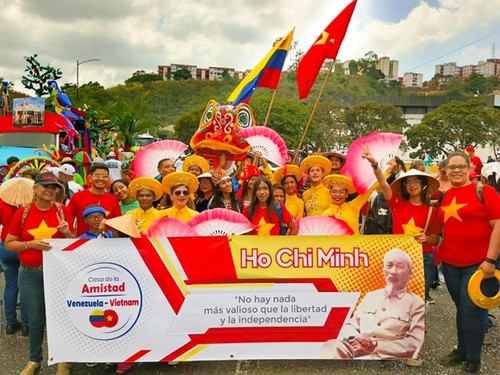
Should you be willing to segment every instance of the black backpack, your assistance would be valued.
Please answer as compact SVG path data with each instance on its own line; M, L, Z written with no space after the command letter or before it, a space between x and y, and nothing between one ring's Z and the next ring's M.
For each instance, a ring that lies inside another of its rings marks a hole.
M373 200L371 204L370 209L364 223L363 234L371 235L382 234L392 234L392 215L387 202L382 192L378 192L377 196Z

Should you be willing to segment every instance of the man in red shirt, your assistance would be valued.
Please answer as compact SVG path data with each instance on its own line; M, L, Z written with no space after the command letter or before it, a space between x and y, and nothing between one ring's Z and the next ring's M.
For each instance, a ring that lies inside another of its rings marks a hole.
M465 150L469 157L472 170L473 170L479 175L481 175L481 170L483 166L481 159L477 156L475 154L475 150L473 146L470 145L465 148Z
M96 163L91 165L90 174L90 188L76 193L72 196L68 205L72 217L76 218L76 230L77 236L84 234L89 228L83 219L83 211L89 206L94 204L103 207L106 211L106 219L121 216L121 213L118 200L114 195L106 191L107 183L109 179L109 168L103 163Z

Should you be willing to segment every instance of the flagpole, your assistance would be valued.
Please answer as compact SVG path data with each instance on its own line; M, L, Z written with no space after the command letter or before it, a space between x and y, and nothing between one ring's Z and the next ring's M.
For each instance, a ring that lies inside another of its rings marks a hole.
M321 97L327 82L330 74L333 69L335 62L333 58L329 69L327 72L326 76L316 100L303 133L301 139L297 148L293 159L292 164L295 164L298 158L299 151L300 151L304 142L305 138L306 135L311 123L320 99Z
M263 126L267 126L268 121L269 119L272 107L273 106L277 91L278 90L273 90L273 94L269 105L268 109Z

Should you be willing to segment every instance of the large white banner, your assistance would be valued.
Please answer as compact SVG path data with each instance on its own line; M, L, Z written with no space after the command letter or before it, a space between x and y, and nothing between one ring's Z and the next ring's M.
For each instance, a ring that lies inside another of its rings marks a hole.
M326 342L341 340L341 332L366 291L376 288L381 271L381 255L375 252L342 265L324 262L326 255L311 255L309 244L322 249L333 239L342 248L352 247L349 241L358 238L361 244L354 253L359 254L370 247L361 236L285 239L289 249L303 249L303 262L287 262L293 251L284 253L283 238L263 239L251 236L227 237L156 239L51 240L54 250L44 253L44 275L50 363L65 362L185 361L196 360L320 358ZM401 237L395 242L417 257L420 249L411 238ZM259 266L257 259L265 254L281 260L276 264ZM360 279L351 285L369 285L368 289L347 286L355 273ZM419 290L422 284L418 282L413 285Z

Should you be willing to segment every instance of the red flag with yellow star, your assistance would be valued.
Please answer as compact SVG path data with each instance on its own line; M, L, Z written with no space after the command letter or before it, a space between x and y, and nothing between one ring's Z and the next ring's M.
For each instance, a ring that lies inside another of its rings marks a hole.
M357 0L354 0L334 19L320 35L310 48L304 55L300 61L297 68L297 81L299 92L299 99L303 99L307 97L326 58L335 59L345 35L355 7Z

